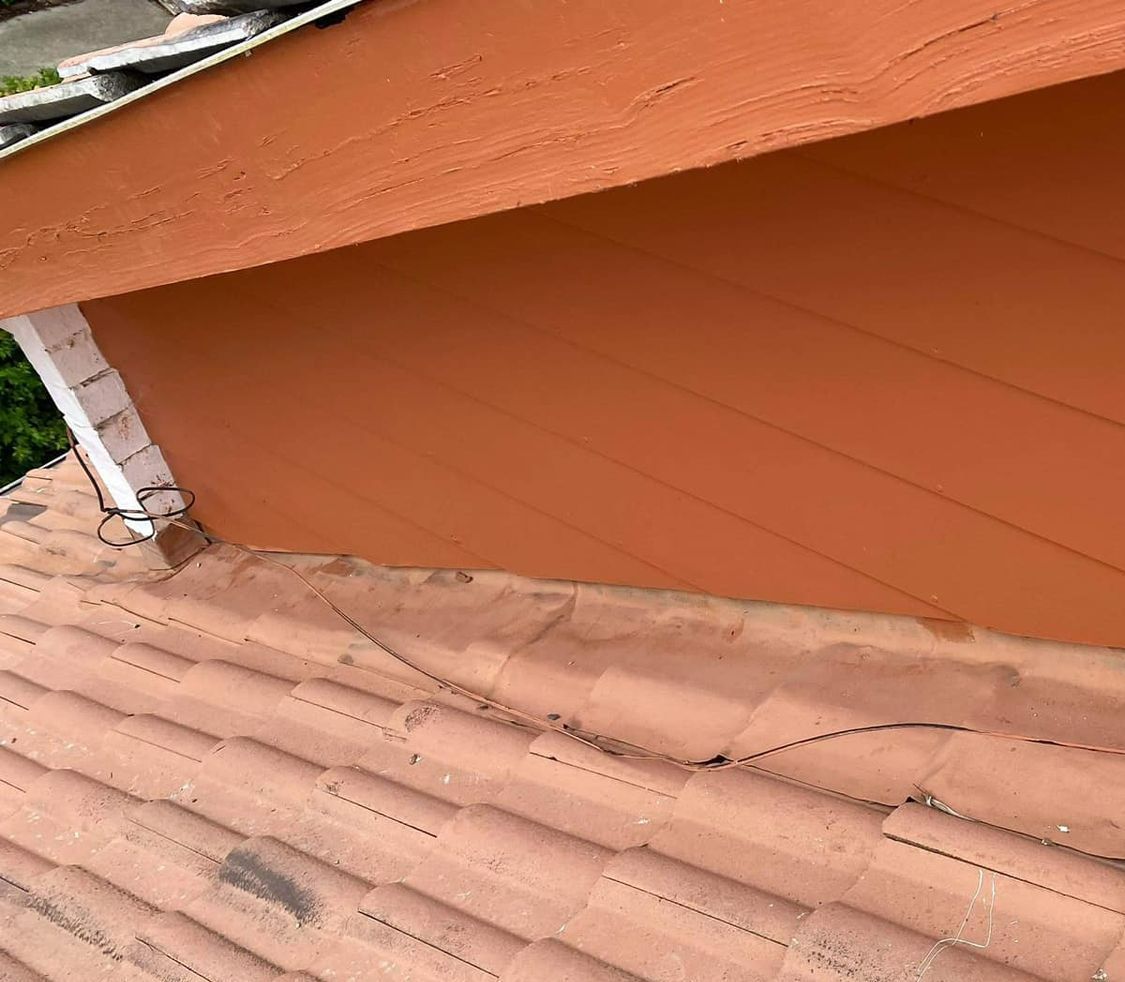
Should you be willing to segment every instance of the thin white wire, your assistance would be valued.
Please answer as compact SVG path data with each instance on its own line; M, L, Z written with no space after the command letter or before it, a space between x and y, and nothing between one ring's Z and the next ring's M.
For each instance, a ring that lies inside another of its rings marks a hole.
M984 950L990 945L993 929L993 914L996 896L996 872L991 872L991 895L987 910L987 932L983 943L964 939L963 934L972 915L975 905L983 890L985 870L978 867L978 883L956 935L938 940L919 964L915 978L920 981L929 970L939 954L948 948L958 945L963 945Z

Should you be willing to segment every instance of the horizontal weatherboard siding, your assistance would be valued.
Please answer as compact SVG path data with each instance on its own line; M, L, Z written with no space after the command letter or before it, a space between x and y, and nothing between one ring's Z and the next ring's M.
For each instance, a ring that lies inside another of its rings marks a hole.
M531 575L699 590L715 594L972 621L1015 633L1125 646L1125 386L1125 267L1107 228L1065 225L1060 197L1089 208L1090 189L1051 152L1031 155L1042 105L1069 106L1072 134L1094 144L1098 129L1079 120L1106 113L1125 85L1117 78L1025 97L929 121L534 208L430 229L272 266L83 303L102 350L121 373L180 481L198 492L197 517L228 538L303 551L358 553L389 565L503 567ZM1018 188L997 202L967 191L1004 159L1004 133L1017 146ZM903 162L926 147L930 128L942 135L941 170L932 182ZM1118 196L1104 145L1087 180Z

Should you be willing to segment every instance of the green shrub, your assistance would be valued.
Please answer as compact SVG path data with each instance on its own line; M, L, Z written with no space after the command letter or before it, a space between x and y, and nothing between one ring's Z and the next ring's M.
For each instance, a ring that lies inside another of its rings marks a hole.
M0 330L0 487L27 473L29 469L45 464L68 446L64 423L37 375L12 337Z
M36 73L26 76L3 76L0 80L0 96L18 93L55 84L61 81L58 71L52 67L45 67L39 69Z

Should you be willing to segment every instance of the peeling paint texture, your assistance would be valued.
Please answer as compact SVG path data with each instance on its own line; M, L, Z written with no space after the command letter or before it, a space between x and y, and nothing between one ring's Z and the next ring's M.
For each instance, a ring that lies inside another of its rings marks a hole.
M678 0L516 5L450 0L438 3L371 3L326 30L303 29L218 70L206 73L4 163L3 186L24 191L2 202L6 222L0 236L1 316L242 267L246 267L534 202L541 202L865 129L1125 66L1125 8L1110 0L1036 0L1001 8L980 0L927 3L883 0L847 6L823 0L759 3Z

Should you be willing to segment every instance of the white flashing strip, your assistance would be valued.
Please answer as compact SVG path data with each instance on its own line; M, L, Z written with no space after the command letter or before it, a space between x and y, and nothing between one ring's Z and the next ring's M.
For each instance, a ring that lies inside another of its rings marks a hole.
M118 508L138 510L142 507L136 493L143 487L172 484L171 474L159 448L151 442L118 373L107 364L95 342L88 323L76 305L72 304L0 321L0 328L12 334L43 382L53 400ZM145 502L152 511L166 512L184 505L178 492L161 492ZM153 534L152 521L127 520L126 525L141 537Z
M326 16L355 6L365 0L327 0L327 1L247 40L169 74L109 103L61 121L5 149L0 151L0 162L8 158L95 120L110 113L118 111L165 88L176 84L186 78L235 58L249 55L260 46Z

